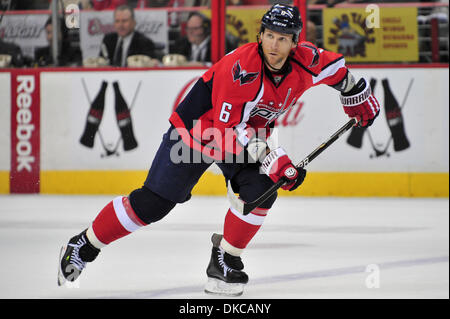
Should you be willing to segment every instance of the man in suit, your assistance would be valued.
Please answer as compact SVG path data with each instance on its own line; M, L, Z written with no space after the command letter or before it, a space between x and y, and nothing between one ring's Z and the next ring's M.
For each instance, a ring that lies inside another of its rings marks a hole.
M198 12L191 12L186 23L186 36L176 42L173 53L184 55L190 65L202 65L211 61L211 48L210 25L210 20L202 14ZM226 51L230 52L238 46L232 43L229 38L226 38Z
M100 56L108 60L111 66L119 66L123 67L127 66L127 57L135 55L145 55L151 58L155 57L155 46L152 40L141 33L135 30L136 23L133 9L127 5L117 6L114 12L114 26L115 32L106 34L102 41L100 52Z
M3 41L3 40L0 36L0 55L6 55L11 57L11 60L8 65L4 65L3 67L20 67L24 66L25 63L21 48L17 45L13 43Z
M53 58L52 50L53 32L52 16L49 16L44 27L48 44L47 46L35 48L34 55L34 64L39 67L58 66L80 66L82 59L82 52L77 43L69 36L68 29L66 28L64 19L59 18L59 30L57 34L58 36L59 49L58 56L58 63L56 64Z

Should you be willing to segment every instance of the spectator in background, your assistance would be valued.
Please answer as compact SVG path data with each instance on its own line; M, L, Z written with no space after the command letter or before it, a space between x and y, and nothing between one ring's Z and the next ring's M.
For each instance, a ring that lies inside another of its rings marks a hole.
M272 5L277 3L282 4L286 4L291 5L293 2L293 0L227 0L227 4L230 5Z
M10 6L10 10L46 10L50 8L52 0L12 0ZM108 2L112 0L58 0L58 6L60 9L62 4L65 7L70 4L77 4L80 9L88 9L92 8L92 2ZM122 0L125 1L127 0Z
M10 10L44 10L48 9L49 4L49 0L12 0L10 4Z
M376 1L372 0L308 0L308 4L325 4L329 7L332 7L338 4L343 3L353 4L364 3L375 3L373 4L382 3L396 3L415 2L434 2L437 0L425 0L419 1L409 0L411 1L405 0L380 0Z
M127 5L121 5L116 8L114 12L114 26L115 32L106 34L103 39L101 45L100 56L108 60L110 65L115 66L127 66L127 57L135 55L142 55L147 56L153 60L155 56L155 46L152 40L148 38L143 34L135 30L136 23L133 9Z
M152 7L172 7L174 1L172 0L138 0L137 2L137 6L135 6L139 8Z
M211 0L183 0L183 6L187 7L198 6L210 6L211 4Z
M192 12L189 16L186 25L186 36L178 40L175 45L174 52L171 52L185 56L190 65L204 65L211 62L211 48L210 25L210 20L202 14L198 12ZM229 52L236 48L236 44L233 44L230 39L226 39L226 51Z
M61 18L59 21L60 28L58 34L59 51L58 54L58 63L57 65L54 63L52 51L53 31L52 17L50 16L47 20L45 24L45 29L48 45L44 47L40 47L35 49L34 60L35 58L35 65L43 67L48 66L80 66L82 62L82 55L79 46L74 46L71 42L67 35L67 29L65 25L65 21Z
M115 9L120 6L125 5L127 5L127 0L90 0L93 9L98 10Z
M307 22L306 35L306 41L313 43L315 45L317 45L317 31L316 26L312 21L308 20Z
M359 2L361 2L357 0L308 0L308 4L324 4L328 6L326 7L333 7L337 4L344 2L352 3Z
M81 9L91 9L92 7L92 1L90 0L62 0L64 7L67 7L67 5L72 4L77 4L80 10Z
M13 43L2 41L4 40L0 38L0 67L20 67L24 66L24 58L22 54L21 48L17 45Z
M92 9L92 4L91 0L58 0L58 10L62 10L63 7L64 9L69 5L73 4L77 5L80 10L83 9ZM48 0L49 4L49 8L51 11L52 0Z
M128 0L128 4L133 7L139 8L158 7L181 7L202 6L206 6L210 4L210 0Z

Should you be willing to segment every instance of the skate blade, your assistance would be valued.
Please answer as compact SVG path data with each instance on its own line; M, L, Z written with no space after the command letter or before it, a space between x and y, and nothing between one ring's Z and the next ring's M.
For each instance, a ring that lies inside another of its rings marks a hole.
M62 274L61 265L61 260L66 250L67 246L66 247L65 245L61 247L59 256L58 261L58 271L57 282L58 286L64 286L65 282L66 284L66 280L65 278Z
M205 293L217 295L227 296L231 296L236 297L242 295L243 293L244 288L245 284L239 283L227 283L221 280L214 278L209 277L204 289Z
M63 275L61 267L61 260L63 257L67 248L67 246L65 245L61 247L58 262L58 270L57 283L59 287L72 288L79 288L79 282L78 280L72 281L67 280Z

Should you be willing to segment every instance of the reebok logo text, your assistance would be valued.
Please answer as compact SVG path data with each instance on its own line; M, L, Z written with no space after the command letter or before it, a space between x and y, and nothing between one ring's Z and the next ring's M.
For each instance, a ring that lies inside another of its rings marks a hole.
M33 104L32 94L35 89L35 80L34 76L24 76L17 76L17 96L16 103L19 110L17 111L16 118L17 123L16 136L18 140L16 147L17 157L17 171L19 172L25 169L29 172L31 172L32 168L31 164L35 162L35 157L31 155L32 153L32 145L30 141L35 128L34 124L31 123L33 115L29 107Z

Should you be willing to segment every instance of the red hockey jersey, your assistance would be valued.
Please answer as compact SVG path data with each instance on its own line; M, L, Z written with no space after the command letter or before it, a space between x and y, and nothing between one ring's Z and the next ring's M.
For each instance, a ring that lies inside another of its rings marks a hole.
M170 121L177 129L185 144L216 160L223 160L230 154L236 155L240 154L254 134L260 129L269 128L280 115L289 110L307 89L315 85L324 84L335 86L343 80L348 72L343 55L321 49L308 42L300 42L280 74L274 74L264 66L261 49L258 43L250 43L238 48L227 55L205 72L170 117Z

